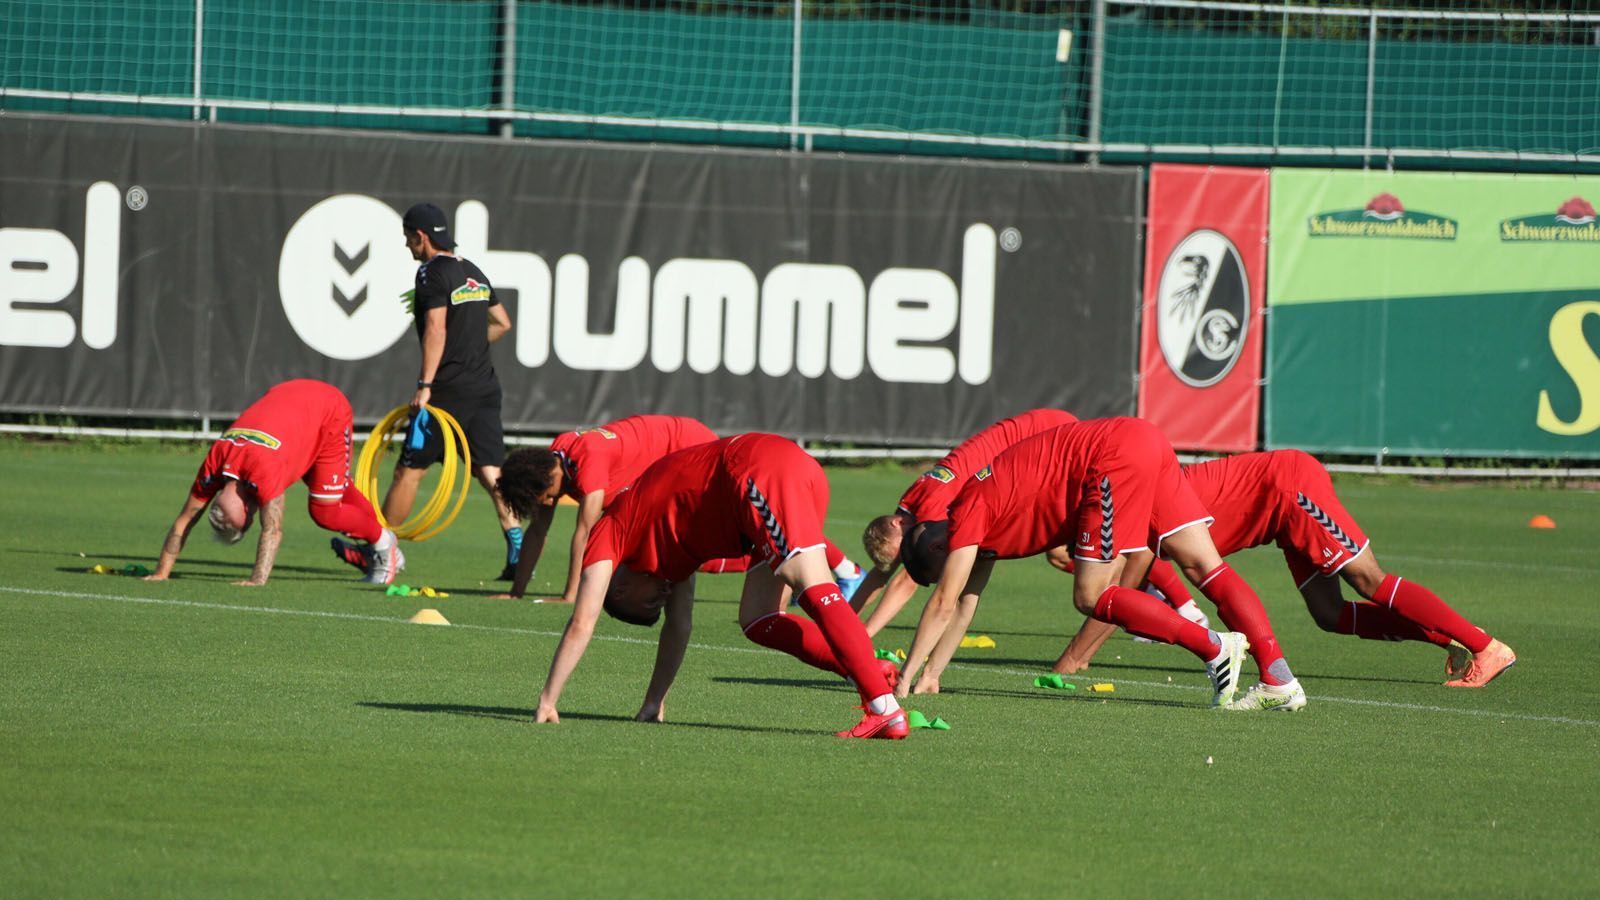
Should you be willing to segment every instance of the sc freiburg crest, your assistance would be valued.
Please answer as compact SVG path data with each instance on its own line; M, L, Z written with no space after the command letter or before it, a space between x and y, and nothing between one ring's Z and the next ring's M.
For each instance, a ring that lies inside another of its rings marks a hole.
M1207 387L1221 380L1236 363L1245 340L1250 310L1248 277L1238 251L1228 238L1213 230L1197 230L1179 242L1168 257L1158 285L1157 330L1161 350L1169 367L1180 380L1193 387Z

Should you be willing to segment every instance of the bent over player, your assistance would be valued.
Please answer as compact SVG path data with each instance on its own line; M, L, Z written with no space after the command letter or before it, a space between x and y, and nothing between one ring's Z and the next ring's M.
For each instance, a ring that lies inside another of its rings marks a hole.
M1183 646L1205 663L1214 687L1213 704L1233 709L1303 708L1306 696L1284 659L1256 594L1218 555L1205 528L1210 518L1183 478L1171 446L1153 424L1134 418L1111 418L1058 427L1018 443L973 476L952 505L947 526L921 525L903 556L914 578L939 583L923 614L897 690L903 695L925 659L929 668L915 684L917 691L937 690L939 677L960 643L996 559L1027 557L1064 544L1071 546L1076 565L1072 600L1081 613L1152 640ZM1236 631L1220 635L1186 619L1158 600L1138 590L1151 557L1152 545L1172 556L1217 604L1222 620ZM1240 657L1247 648L1254 654L1263 681L1244 697L1234 701Z
M236 584L261 585L267 583L282 536L284 492L294 480L302 480L310 490L308 509L313 521L321 527L368 542L365 583L390 584L405 562L393 533L381 526L369 501L350 484L352 409L346 397L333 385L303 378L276 385L244 411L209 449L182 508L165 539L155 572L145 580L166 580L202 510L210 503L209 521L220 541L237 543L259 510L261 522L255 565L251 577Z
M1301 450L1282 450L1237 455L1185 467L1185 474L1196 495L1215 518L1210 530L1219 552L1225 556L1252 547L1276 543L1313 618L1321 630L1375 640L1427 642L1446 649L1447 687L1483 687L1517 661L1512 649L1473 624L1426 587L1387 572L1378 564L1365 533L1339 500L1325 466ZM1346 602L1339 587L1342 577L1365 601Z
M694 418L663 415L638 415L556 436L549 448L524 448L507 455L496 489L512 512L529 523L522 539L509 597L522 597L540 559L559 497L565 496L578 503L568 570L560 602L574 602L588 535L610 498L633 483L652 463L674 452L718 439L711 430Z
M651 626L666 611L654 668L638 719L661 722L664 702L690 640L695 569L705 561L751 554L761 561L746 572L738 617L746 636L755 643L788 653L813 666L847 677L861 696L865 716L839 737L902 739L908 732L908 722L892 693L893 666L877 659L863 625L834 582L824 557L823 524L829 500L829 486L819 464L790 440L771 434L743 434L680 451L654 464L601 515L588 539L574 610L557 647L536 713L538 722L559 722L557 706L563 689L589 643L601 609L626 622ZM781 611L791 591L810 619Z
M963 441L913 482L901 497L894 514L876 517L863 533L864 548L875 566L855 595L854 604L860 610L880 586L884 590L866 624L868 635L875 635L895 617L917 590L917 583L898 565L902 538L919 522L945 520L948 508L971 475L991 463L998 454L1023 439L1053 427L1078 422L1076 416L1062 410L1044 408L1032 410L995 422Z

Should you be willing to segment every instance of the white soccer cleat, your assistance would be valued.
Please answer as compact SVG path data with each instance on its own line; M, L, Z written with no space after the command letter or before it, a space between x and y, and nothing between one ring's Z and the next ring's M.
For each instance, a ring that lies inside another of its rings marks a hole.
M1236 696L1244 657L1249 645L1244 634L1236 632L1221 633L1221 648L1218 656L1206 664L1207 673L1211 680L1214 691L1212 702L1213 707L1223 707L1231 703Z
M1281 711L1290 712L1302 710L1307 704L1307 696L1301 684L1296 679L1285 685L1270 685L1263 682L1252 686L1244 695L1226 706L1227 710L1242 711Z
M375 545L370 548L370 562L362 582L377 585L388 585L393 583L396 577L405 567L405 557L399 546L398 541L391 539L391 546L386 550L380 550Z

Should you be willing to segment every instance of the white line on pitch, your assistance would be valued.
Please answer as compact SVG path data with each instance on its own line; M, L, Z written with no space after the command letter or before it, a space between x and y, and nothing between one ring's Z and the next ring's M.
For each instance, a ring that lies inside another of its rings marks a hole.
M59 591L0 586L0 592L37 596L95 600L266 614L326 618L350 621L405 625L410 623L403 618L325 611L252 606L161 598ZM1477 710L1398 702L1335 697L1314 693L1314 701L1412 711L1431 712L1580 726L1600 726L1600 720L1485 710ZM558 638L562 632L516 627L452 623L451 627L467 630ZM1037 671L957 664L948 667L968 672L1030 677L1037 675ZM1133 686L1208 692L1210 687L1115 678L1116 682ZM690 643L694 649L726 652L766 654L773 652L764 648ZM655 645L657 640L595 634L592 640L631 644ZM1095 680L1084 676L1079 680Z

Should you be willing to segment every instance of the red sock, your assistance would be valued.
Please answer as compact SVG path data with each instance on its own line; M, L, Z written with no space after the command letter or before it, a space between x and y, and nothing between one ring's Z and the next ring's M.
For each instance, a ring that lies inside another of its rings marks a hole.
M1175 609L1190 601L1192 597L1187 586L1171 564L1163 560L1157 560L1152 563L1148 576L1149 585L1160 591L1165 602Z
M311 501L309 507L311 517L316 524L325 529L342 533L370 543L378 540L382 532L382 528L369 501L355 487L349 487L343 493L341 500L336 504Z
M1204 661L1209 661L1218 654L1218 647L1212 643L1209 630L1187 620L1153 597L1140 591L1113 585L1104 591L1095 605L1093 616L1097 620L1114 624L1133 634L1153 640L1184 647Z
M1390 573L1381 583L1372 600L1387 607L1397 614L1425 629L1445 634L1464 645L1470 652L1479 653L1487 647L1491 639L1484 631L1471 623L1426 588L1414 582L1407 582Z
M759 619L744 630L746 637L757 644L787 653L812 666L840 675L844 674L826 639L816 624L809 619L784 613L774 613Z
M1220 617L1229 629L1245 634L1262 680L1269 684L1284 684L1286 680L1268 672L1272 664L1284 658L1260 599L1244 580L1225 562L1205 576L1198 589L1216 605Z
M1448 645L1451 639L1448 635L1426 629L1400 616L1386 607L1369 602L1345 602L1341 607L1335 630L1339 634L1353 635L1370 640L1402 641L1406 640L1428 642L1442 647Z
M891 691L875 656L872 642L860 617L843 596L837 584L828 582L810 586L800 593L798 600L801 607L817 624L841 667L857 688L864 704Z

